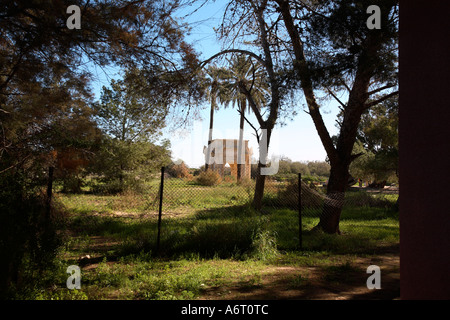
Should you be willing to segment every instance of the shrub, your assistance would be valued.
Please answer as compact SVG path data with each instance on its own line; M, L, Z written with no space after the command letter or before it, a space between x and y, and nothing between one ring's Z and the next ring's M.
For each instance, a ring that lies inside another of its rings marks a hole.
M114 180L110 180L93 185L91 189L94 194L104 194L111 195L121 193L124 189L123 183L120 182L118 178Z
M267 230L261 229L255 235L252 241L252 246L253 250L252 255L256 259L264 261L272 259L278 255L276 234Z
M224 177L223 182L228 183L235 183L237 182L237 178L236 177L231 175L228 175Z
M219 174L219 173L216 172L211 170L206 170L208 171L201 172L197 177L197 183L201 185L208 186L213 186L218 184L221 182L221 178Z
M102 178L98 179L95 183L90 183L90 189L93 194L108 195L114 195L119 194L125 192L132 192L140 194L144 194L148 188L147 179L141 177L136 175L128 174L123 177L122 181L119 179L108 179Z
M288 181L285 188L279 188L276 199L273 200L275 205L290 208L298 208L298 179ZM322 194L321 190L316 190L302 183L302 207L315 208L319 208L323 203L324 197L325 199L325 194Z
M82 191L81 187L83 186L83 180L80 178L76 176L70 176L63 178L63 188L61 192L66 193L81 193Z
M362 191L358 192L346 192L345 205L349 206L360 207L368 207L389 208L394 208L395 204L395 199L391 199L385 195L381 194L372 194Z
M48 211L45 195L36 187L32 186L26 181L21 178L20 174L10 175L6 174L0 178L0 255L1 259L0 268L0 299L11 298L27 299L32 298L36 291L42 289L52 276L56 263L56 255L64 239L63 229L65 213L54 200L50 211Z
M166 172L171 176L177 178L185 178L190 179L192 178L192 174L189 172L189 168L186 166L184 162L179 163L181 164L175 164L173 163L166 168Z

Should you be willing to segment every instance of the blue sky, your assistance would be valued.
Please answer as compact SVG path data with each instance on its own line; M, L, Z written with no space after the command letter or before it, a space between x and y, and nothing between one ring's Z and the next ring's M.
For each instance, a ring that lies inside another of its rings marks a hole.
M278 124L273 132L269 150L269 156L287 157L294 161L325 161L326 153L318 136L312 120L309 115L303 112L305 102L302 96L295 107L297 114L292 121L286 121L286 125L281 128ZM204 164L203 147L207 144L209 127L209 106L205 105L201 113L202 121L196 121L191 129L176 132L165 129L162 137L171 140L172 150L172 156L174 160L181 159L190 167L198 167ZM221 45L217 40L212 27L217 27L220 23L224 7L224 0L209 3L185 19L193 28L187 40L193 44L197 51L201 53L201 60L206 59L221 50ZM230 107L226 109L222 108L215 113L213 139L239 139L239 115L236 110ZM322 105L322 112L325 123L331 135L338 133L335 122L338 111L337 102L331 101ZM107 73L95 66L91 71L97 79L93 84L94 92L98 99L103 85L108 86L110 78L115 76L115 68L106 69ZM253 153L257 155L258 147L253 129L245 122L244 133L244 139L249 140L249 146L253 148ZM247 118L254 126L259 127L256 118L251 114L246 114ZM187 7L186 12L192 9Z

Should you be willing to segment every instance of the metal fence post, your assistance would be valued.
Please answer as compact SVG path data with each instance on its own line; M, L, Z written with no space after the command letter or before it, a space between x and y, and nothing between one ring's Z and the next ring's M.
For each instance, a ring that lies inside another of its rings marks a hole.
M299 249L302 250L302 206L301 187L301 181L302 181L301 177L301 173L298 173L298 211L299 229Z
M165 167L161 167L161 175L160 194L159 208L158 225L157 241L156 248L156 254L158 254L159 253L160 243L161 223L162 213L163 190L164 188L164 171Z

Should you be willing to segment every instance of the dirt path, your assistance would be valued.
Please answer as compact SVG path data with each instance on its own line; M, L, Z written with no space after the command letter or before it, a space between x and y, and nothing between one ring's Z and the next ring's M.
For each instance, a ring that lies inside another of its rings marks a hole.
M261 281L255 285L220 287L209 288L200 299L208 300L212 299L257 300L303 299L314 300L336 300L377 299L387 300L398 299L400 295L399 252L388 252L367 258L357 258L348 269L344 268L336 273L332 268L306 267L272 267L265 270L261 275ZM381 272L381 289L368 289L366 285L367 278L371 275L366 272L368 265L379 265Z

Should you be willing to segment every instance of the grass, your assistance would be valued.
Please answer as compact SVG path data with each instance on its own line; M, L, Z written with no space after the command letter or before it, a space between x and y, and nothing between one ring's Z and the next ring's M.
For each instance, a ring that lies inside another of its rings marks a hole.
M351 281L352 275L356 273L356 274L361 273L360 269L354 266L348 261L344 263L339 265L335 265L329 266L324 267L325 272L323 276L324 280L329 283L335 284L344 283Z
M286 267L302 268L321 267L324 281L332 283L346 281L345 274L360 272L351 263L358 257L372 255L383 247L398 245L399 239L398 214L385 205L386 201L395 202L395 196L383 201L372 200L368 206L361 206L368 195L352 194L352 202L359 205L347 205L342 212L340 227L343 232L341 236L317 233L309 231L317 224L320 212L319 208L303 208L303 251L298 251L298 210L273 206L266 206L261 214L254 212L249 206L249 186L230 183L214 187L204 187L188 181L173 181L169 179L164 190L164 213L162 223L160 249L156 257L157 216L154 206L155 194L151 192L142 195L129 192L110 196L90 194L58 194L57 199L69 211L68 228L71 235L60 253L61 266L59 283L39 292L36 299L195 299L213 290L221 292L221 288L236 287L246 290L255 290L265 285L261 274L271 268ZM63 270L65 265L80 264L80 257L90 255L87 265L83 266L82 290L74 291L65 290L66 275ZM297 290L311 286L310 276L307 272L297 273L286 279L289 288ZM276 192L269 194L272 200L276 197Z

